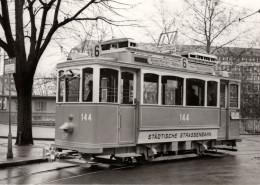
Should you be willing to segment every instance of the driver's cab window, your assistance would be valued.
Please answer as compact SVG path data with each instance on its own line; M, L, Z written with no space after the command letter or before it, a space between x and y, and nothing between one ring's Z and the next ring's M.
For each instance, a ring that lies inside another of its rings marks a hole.
M70 70L66 70L64 74L66 78L65 82L66 88L66 94L65 99L66 97L66 102L79 102L79 97L80 79L79 70L77 69L72 69Z
M133 104L133 96L134 92L133 94L134 86L134 77L133 73L129 72L122 72L121 75L121 103L124 104Z
M63 102L65 87L65 80L64 71L59 71L58 87L58 102Z
M239 103L239 95L238 97L239 92L239 88L238 88L239 86L235 84L230 84L230 107L235 107L235 108L239 107L238 101Z
M117 103L118 101L118 71L113 69L106 68L102 68L101 70L100 68L100 92L99 101L102 102L110 102Z
M92 102L93 100L93 69L91 68L86 68L84 69L83 70L83 81L82 96L83 102Z

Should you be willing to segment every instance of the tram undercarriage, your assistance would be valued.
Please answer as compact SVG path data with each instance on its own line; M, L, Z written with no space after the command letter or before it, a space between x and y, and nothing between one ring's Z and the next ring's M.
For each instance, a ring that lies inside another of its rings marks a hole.
M205 141L185 141L166 143L141 144L139 145L126 147L112 148L106 148L102 149L102 154L91 153L82 153L80 149L79 151L74 150L62 149L56 146L56 153L52 154L56 156L51 159L57 159L61 162L71 163L80 165L86 167L88 167L98 162L108 164L134 164L132 163L141 164L148 162L179 159L190 158L207 155L218 154L223 154L218 152L220 150L224 150L237 151L236 146L236 142L241 140L207 140Z

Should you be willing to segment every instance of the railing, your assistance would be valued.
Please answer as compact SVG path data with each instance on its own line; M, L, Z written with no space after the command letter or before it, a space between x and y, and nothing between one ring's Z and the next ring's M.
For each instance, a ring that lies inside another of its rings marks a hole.
M40 112L38 113L32 113L32 124L35 125L52 126L56 125L55 124L55 113L46 113ZM8 112L1 112L0 110L0 123L8 123L9 121L9 116ZM11 112L11 122L15 124L17 123L17 112Z
M253 118L255 119L249 118L244 118L240 119L240 134L260 134L260 118Z

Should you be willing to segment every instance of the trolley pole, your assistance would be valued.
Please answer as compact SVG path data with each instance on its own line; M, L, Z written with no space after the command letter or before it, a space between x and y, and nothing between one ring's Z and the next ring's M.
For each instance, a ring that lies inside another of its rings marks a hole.
M8 145L7 158L13 158L12 146L12 142L11 125L11 74L15 73L16 71L16 58L11 58L13 59L5 59L4 62L4 74L8 74L8 78L9 94L9 112L9 126L8 141Z

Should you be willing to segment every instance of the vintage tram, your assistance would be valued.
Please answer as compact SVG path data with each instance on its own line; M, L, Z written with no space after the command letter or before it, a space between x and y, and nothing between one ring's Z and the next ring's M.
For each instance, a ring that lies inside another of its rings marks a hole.
M133 159L155 160L159 158L180 155L187 151L191 151L197 154L201 154L220 145L235 147L237 141L240 141L239 132L240 80L229 78L226 73L216 70L217 60L216 56L192 52L183 55L163 53L141 49L133 40L124 38L107 41L95 47L95 57L70 60L57 64L58 79L55 142L54 147L59 151L70 150L78 153L85 161L104 155L108 155L113 159L120 159L127 161Z

